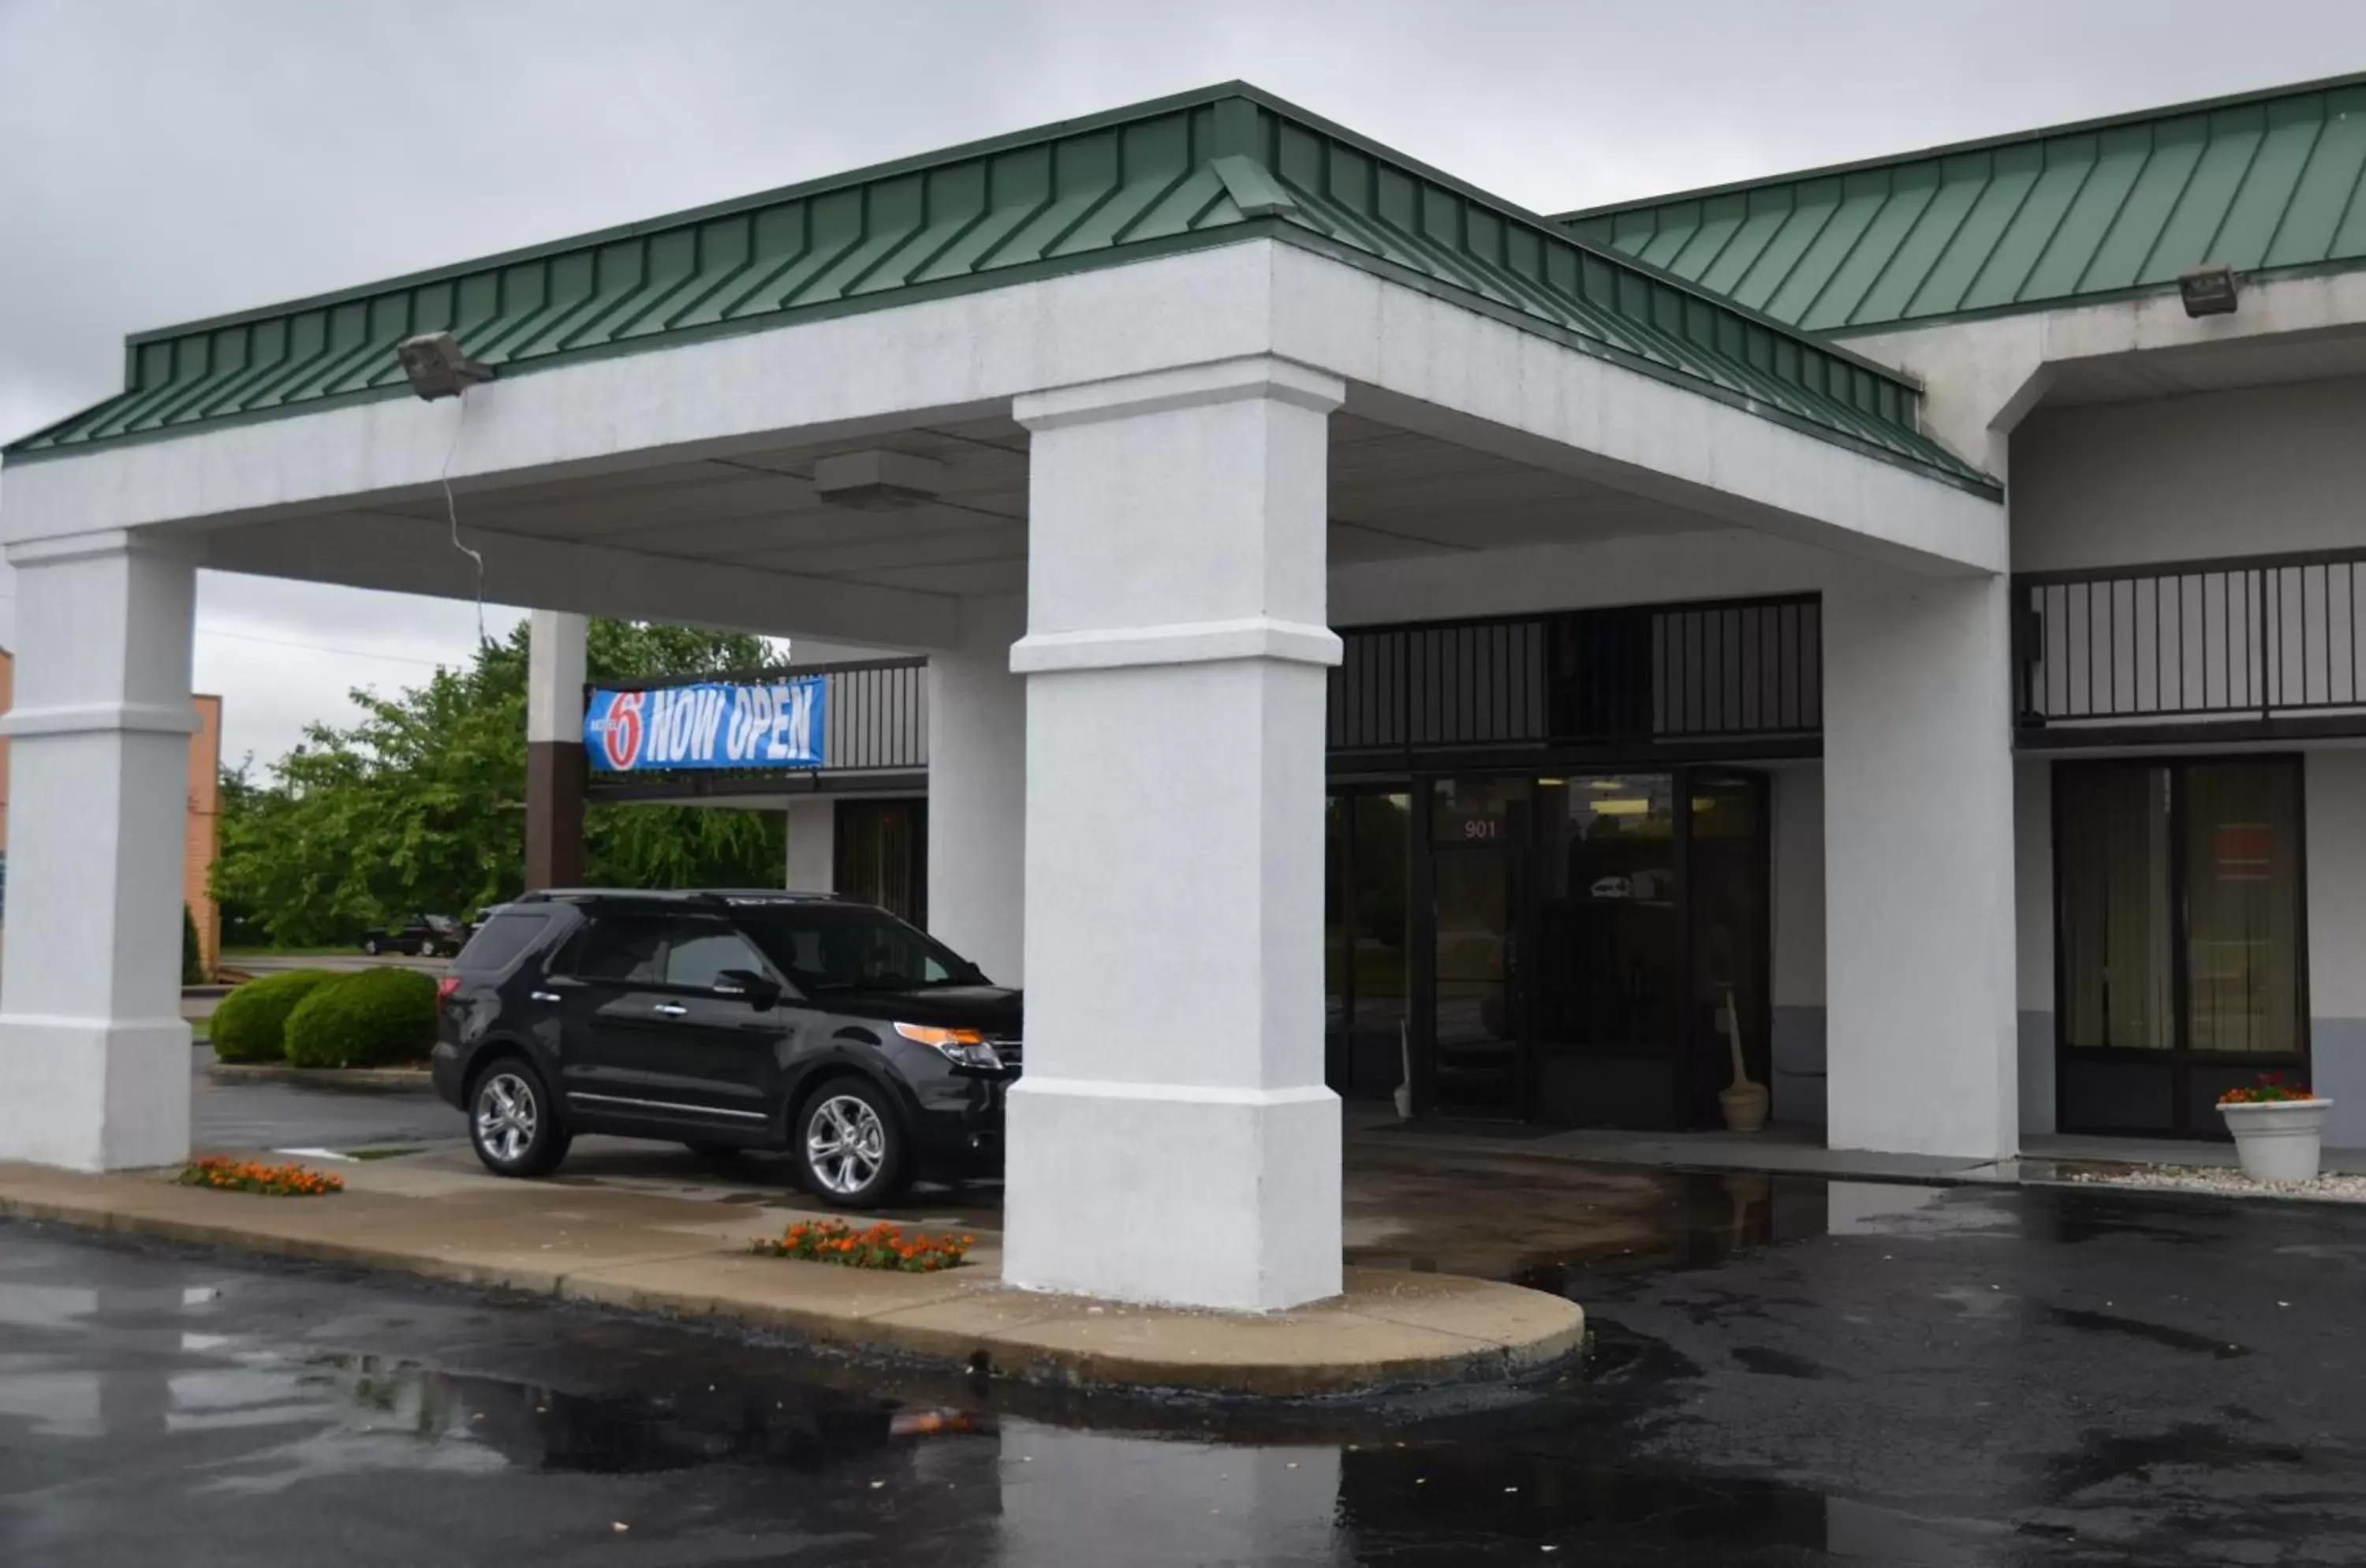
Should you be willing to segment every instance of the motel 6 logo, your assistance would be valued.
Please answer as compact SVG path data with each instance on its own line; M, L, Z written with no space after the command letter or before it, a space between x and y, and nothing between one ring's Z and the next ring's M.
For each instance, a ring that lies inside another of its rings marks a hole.
M607 766L614 771L631 771L641 753L645 731L644 714L646 693L634 691L614 694L604 720L600 722L600 743Z

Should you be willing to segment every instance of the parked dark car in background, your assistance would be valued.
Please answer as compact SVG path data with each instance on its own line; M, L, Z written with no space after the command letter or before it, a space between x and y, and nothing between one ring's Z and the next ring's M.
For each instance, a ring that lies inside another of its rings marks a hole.
M363 935L362 950L373 955L392 952L417 956L446 956L459 953L477 928L448 915L419 913L395 927L373 927Z
M1020 1070L1021 994L992 984L974 964L884 909L825 895L754 891L660 893L582 889L531 895L490 910L441 986L433 1077L443 1099L465 1111L479 1160L500 1175L537 1176L557 1168L578 1132L677 1141L703 1152L789 1150L811 1192L832 1204L868 1209L895 1200L916 1177L961 1177L999 1168L1005 1093Z

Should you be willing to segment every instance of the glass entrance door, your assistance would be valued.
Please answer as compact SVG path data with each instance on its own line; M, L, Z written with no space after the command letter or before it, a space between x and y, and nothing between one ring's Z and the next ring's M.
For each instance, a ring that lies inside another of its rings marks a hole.
M2215 1096L2268 1070L2306 1073L2300 768L2293 759L2065 764L2056 768L2057 1116L2063 1130L2224 1136Z
M1535 962L1530 972L1535 1000L1538 1119L1562 1124L1664 1127L1679 1124L1680 911L1675 775L1654 773L1589 774L1540 779Z
M1732 1080L1732 1027L1753 1081L1766 1083L1769 888L1766 786L1759 774L1686 766L1671 770L1432 781L1415 906L1425 922L1414 940L1427 966L1415 987L1416 1100L1436 1113L1536 1121L1553 1124L1662 1128L1719 1125L1718 1093Z
M1532 814L1529 779L1445 779L1434 783L1430 804L1428 899L1430 953L1429 1100L1440 1114L1518 1119L1529 1114L1529 1077L1520 981L1523 867Z

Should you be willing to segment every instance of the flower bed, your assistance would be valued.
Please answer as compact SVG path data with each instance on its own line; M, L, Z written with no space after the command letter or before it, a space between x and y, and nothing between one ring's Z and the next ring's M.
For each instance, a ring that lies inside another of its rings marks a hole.
M846 1221L826 1220L794 1224L779 1239L758 1239L751 1249L763 1256L830 1262L851 1267L918 1272L938 1271L962 1265L975 1237L946 1235L933 1238L918 1233L907 1236L896 1225L883 1222L858 1232Z
M295 1164L270 1167L260 1163L236 1161L220 1156L206 1156L189 1162L176 1178L180 1185L270 1195L298 1197L333 1194L344 1190L343 1179L333 1175L312 1171Z

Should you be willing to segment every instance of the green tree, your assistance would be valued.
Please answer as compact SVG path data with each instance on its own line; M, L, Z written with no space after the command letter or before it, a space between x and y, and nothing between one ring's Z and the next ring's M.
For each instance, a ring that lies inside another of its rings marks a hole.
M367 688L352 693L363 717L348 728L319 724L258 783L246 766L224 773L220 852L213 881L230 929L287 945L339 942L414 910L467 912L515 895L523 881L526 630L523 622L504 639L483 644L467 669L439 669L426 683L387 696ZM778 881L784 858L783 826L772 813L603 804L586 812L586 874L597 884L618 886L767 885ZM762 638L628 622L593 621L588 638L588 664L595 681L718 673L763 666L771 654Z

